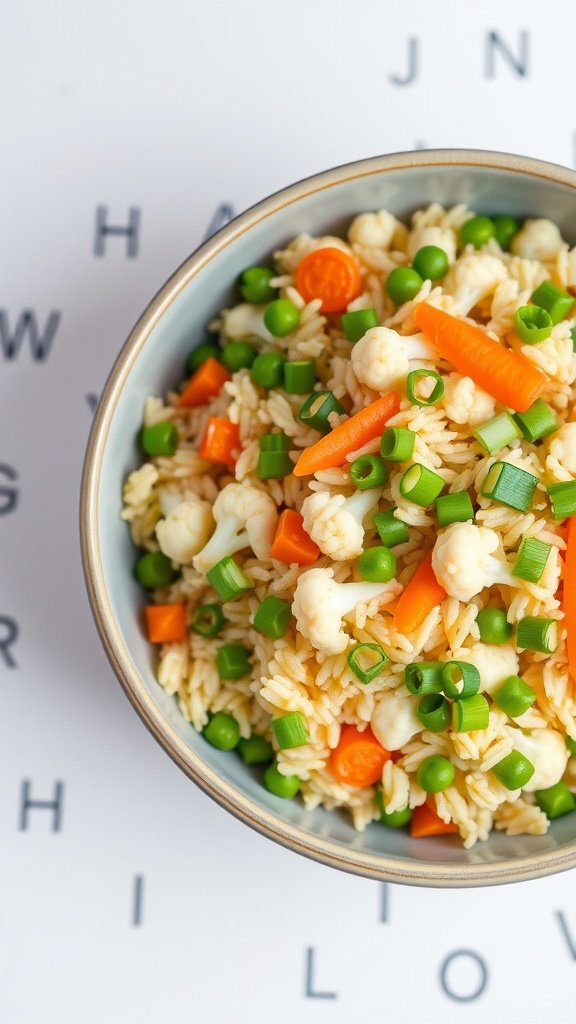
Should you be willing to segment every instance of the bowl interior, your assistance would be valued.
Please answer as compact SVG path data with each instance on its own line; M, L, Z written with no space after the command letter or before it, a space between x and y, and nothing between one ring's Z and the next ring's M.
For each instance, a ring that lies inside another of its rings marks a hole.
M371 825L361 834L354 831L343 812L305 811L298 801L283 801L269 794L259 782L259 773L247 769L235 755L223 754L209 746L182 717L174 700L154 680L154 653L146 641L141 627L142 592L132 579L134 555L127 528L120 519L122 485L126 476L142 459L136 443L145 398L149 393L160 395L182 377L185 355L204 340L204 326L232 297L231 285L245 266L265 261L300 231L315 234L343 231L357 212L385 208L404 219L418 208L437 201L444 205L466 203L479 213L509 213L519 217L544 215L555 221L569 240L574 221L574 190L565 171L563 181L555 180L551 165L475 166L473 154L455 165L456 157L445 154L444 163L432 155L420 154L421 165L408 166L414 155L404 159L404 166L394 166L394 157L346 169L292 188L244 215L236 224L228 227L187 262L137 325L109 383L96 424L90 467L88 575L93 584L93 600L111 657L130 695L147 722L187 772L219 800L255 826L319 858L366 874L423 884L480 884L545 873L554 861L554 867L569 866L569 859L575 857L576 814L555 822L546 837L508 837L494 832L487 842L465 851L457 839L412 840L404 832ZM538 174L536 169L549 167L549 179Z

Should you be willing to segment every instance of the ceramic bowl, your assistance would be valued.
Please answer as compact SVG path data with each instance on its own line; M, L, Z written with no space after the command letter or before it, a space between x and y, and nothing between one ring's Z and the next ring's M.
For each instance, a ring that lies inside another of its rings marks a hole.
M298 233L341 233L357 213L385 208L402 218L436 200L445 206L463 202L479 213L545 216L556 222L569 242L575 243L576 173L551 164L504 154L478 151L445 150L394 154L342 166L295 184L252 207L206 242L178 269L148 306L127 340L110 375L97 411L87 451L82 493L81 523L84 566L90 599L101 639L116 673L133 706L158 741L188 776L227 810L268 837L326 864L373 878L420 885L454 886L495 884L540 876L576 865L576 813L555 821L545 837L509 837L496 832L467 852L456 837L413 840L405 833L373 823L359 835L343 812L306 811L298 800L279 800L264 789L256 772L244 766L240 759L210 747L182 717L173 698L166 695L154 678L155 652L147 642L141 627L142 593L132 577L134 554L126 525L120 518L122 485L126 475L142 461L136 442L146 395L161 394L180 379L191 337L202 341L205 324L231 299L231 286L244 266L263 262Z

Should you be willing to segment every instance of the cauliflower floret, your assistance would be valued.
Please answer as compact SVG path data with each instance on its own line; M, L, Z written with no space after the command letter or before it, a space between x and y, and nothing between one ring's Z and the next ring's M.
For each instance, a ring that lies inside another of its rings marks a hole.
M348 235L350 242L367 247L389 249L399 221L392 214L385 210L381 210L375 213L368 212L358 215L353 221L349 228Z
M548 438L547 444L549 455L558 461L564 470L576 477L576 422L569 422L564 424Z
M551 728L537 729L530 732L525 732L513 727L507 727L508 734L513 736L514 748L524 755L534 766L535 770L533 776L522 788L528 792L533 792L551 787L561 780L564 774L569 757L564 738L560 733Z
M411 260L420 248L427 246L437 246L445 252L448 258L449 263L452 264L456 258L456 237L455 233L452 229L445 227L426 225L414 228L410 233L408 244L408 254Z
M490 528L477 526L470 523L453 523L439 534L432 554L432 564L437 580L450 596L467 603L484 588L497 583L513 587L521 588L522 582L513 576L505 559L500 560L492 554L499 548L500 542L498 534Z
M384 691L378 698L371 719L371 727L374 734L383 747L390 751L399 750L416 734L422 730L423 726L416 713L419 699L406 692L403 686L397 689Z
M445 293L453 297L453 305L450 311L453 315L464 316L483 299L494 292L498 284L506 278L507 274L506 268L502 260L488 253L474 252L462 256L449 271L443 282L443 289Z
M295 618L298 632L310 641L315 648L327 654L338 654L345 650L351 638L342 628L342 619L358 605L371 602L389 589L389 584L373 583L352 583L340 584L335 582L333 570L328 568L315 568L306 571L298 579L292 605L292 612Z
M231 483L224 487L217 497L212 510L217 524L216 530L206 545L196 556L193 561L194 567L201 572L205 572L226 556L230 556L246 547L251 547L257 558L265 560L269 558L271 545L274 537L278 521L277 509L271 497L254 486L240 483Z
M212 509L209 503L195 496L188 500L180 503L163 519L156 524L156 536L161 550L166 556L174 561L184 565L188 564L201 548L206 544L213 527Z
M511 251L516 255L527 259L544 262L553 260L563 245L562 237L558 227L550 220L543 218L539 219L528 219L511 243Z
M351 559L360 555L363 549L364 533L363 520L367 513L377 505L382 493L382 489L370 489L359 491L347 499L341 494L333 494L329 492L316 492L310 495L304 500L301 510L305 530L324 554L328 555L335 561Z
M513 647L506 645L489 645L481 643L476 643L458 659L475 666L480 674L481 682L481 690L490 694L506 679L510 676L518 674L519 664L518 655Z
M227 337L236 340L253 337L257 337L268 342L275 342L274 337L266 327L263 318L263 314L266 307L247 303L242 303L228 310L222 312L223 330Z
M471 378L454 372L445 379L444 407L449 418L459 424L468 424L474 427L492 418L495 412L495 401L491 396L477 386Z
M391 328L379 326L369 329L366 333L353 347L351 353L352 367L358 381L377 391L386 392L404 380L410 369L410 360L421 360L432 363L436 357L435 349L420 334L409 337L402 336Z

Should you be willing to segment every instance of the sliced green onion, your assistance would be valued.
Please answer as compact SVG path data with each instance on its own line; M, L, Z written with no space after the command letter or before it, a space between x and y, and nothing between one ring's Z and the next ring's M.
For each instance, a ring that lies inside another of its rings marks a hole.
M240 739L238 746L238 751L244 763L248 765L262 764L273 760L274 754L272 744L263 736L257 734L253 734L249 737Z
M148 589L154 589L158 587L164 587L173 582L177 574L172 567L171 560L164 554L160 550L156 552L147 552L140 556L135 565L135 575L141 585Z
M270 479L282 479L291 474L294 468L294 464L291 459L287 451L261 451L258 458L257 469L258 478L263 480Z
M417 710L417 715L425 729L431 732L439 732L443 731L449 727L451 719L450 705L446 698L440 693L430 693L423 697L419 703Z
M570 333L572 342L573 350L576 354L576 326L572 327Z
M567 318L571 311L575 301L574 296L558 287L550 281L545 281L531 294L531 302L547 311L554 325Z
M571 757L576 757L576 741L569 736L566 736L566 745L568 750Z
M438 497L435 502L435 508L439 526L443 528L451 524L458 522L466 522L474 520L474 510L470 496L467 491L462 491Z
M302 406L299 413L299 418L302 423L325 434L332 430L328 418L333 411L340 415L345 410L332 392L324 390L313 392Z
M447 697L458 700L469 698L478 692L480 685L480 673L474 665L465 662L453 660L444 664L442 671L442 689Z
M573 480L565 482L549 485L547 491L551 504L553 517L557 522L576 514L576 481Z
M380 443L380 454L386 461L399 462L407 461L412 457L414 449L416 436L415 432L406 428L390 427L385 430Z
M361 643L352 649L347 658L347 662L349 667L356 676L362 683L367 684L377 677L384 669L388 661L388 657L382 647L374 643ZM364 668L359 664L361 658Z
M290 440L285 433L280 432L278 433L272 433L264 435L259 438L259 447L261 452L285 452L289 450L290 446Z
M264 773L264 786L274 795L284 799L293 797L299 792L301 785L301 781L299 777L295 775L284 775L280 773L276 761L269 766Z
M253 587L252 581L241 569L233 557L227 556L207 571L206 578L210 584L225 601L230 600Z
M492 771L505 788L511 790L522 789L534 774L535 769L533 764L522 754L518 751L514 750L494 766L493 765Z
M534 583L538 583L544 571L552 546L535 538L525 537L522 541L519 549L517 559L511 573L516 577Z
M274 639L281 638L286 632L289 626L291 618L291 607L289 603L270 594L260 604L254 616L253 624L255 629L262 634Z
M534 475L506 462L498 461L490 469L485 479L481 494L499 503L525 513L530 510L538 480Z
M438 662L423 662L408 664L405 669L405 684L410 693L423 696L429 694L441 693L442 689L442 672L444 668L444 663Z
M551 317L547 311L537 305L525 305L516 310L514 324L516 335L525 343L530 345L539 343L545 340L550 336L553 325Z
M213 603L200 606L194 613L191 624L192 629L201 636L208 637L214 637L218 635L224 625L225 619L220 605Z
M454 702L452 709L452 730L459 733L486 730L489 724L489 705L487 700L481 692L474 695Z
M435 371L424 369L418 369L408 373L406 383L407 396L411 404L426 407L433 406L443 397L445 388L443 378ZM436 382L428 398L417 397L416 390L419 382L425 379L430 379Z
M272 720L271 725L277 742L280 749L291 749L304 745L309 741L310 737L309 731L303 715L299 712L292 712Z
M389 548L383 545L379 545L364 550L357 559L357 566L360 576L365 580L373 582L379 582L386 583L393 579L396 575L397 569L396 558Z
M509 413L503 412L476 428L472 433L487 454L493 455L500 451L514 440L522 437L522 431Z
M518 220L508 215L501 215L494 218L495 238L503 251L508 251L512 240L519 231L521 226Z
M385 485L389 478L389 472L383 460L377 456L372 454L366 454L356 459L350 466L350 476L352 481L358 489L363 490L371 489Z
M513 675L505 679L499 687L493 692L492 697L495 704L511 718L519 717L523 714L532 706L536 699L536 695L532 688L517 675Z
M536 801L538 805L544 812L548 818L552 820L576 809L576 801L567 784L563 781L559 781L558 783L544 790L540 790L535 792Z
M368 308L344 313L341 318L342 326L344 330L347 340L354 343L360 340L368 330L378 325L379 321L375 308Z
M453 783L455 776L455 767L448 758L440 755L434 755L421 762L417 772L417 780L422 789L429 793L436 793L442 791Z
M551 408L539 398L524 413L514 413L514 419L518 424L525 438L533 443L547 436L552 433L557 429L558 425L555 415Z
M558 641L558 624L556 620L539 617L525 617L517 623L517 647L544 653L553 653L556 649Z
M483 643L495 645L503 644L508 642L512 635L513 630L511 625L507 620L506 614L502 609L494 608L486 608L479 611L476 617L476 622L480 632L480 639Z
M414 463L404 473L399 482L399 489L402 496L407 499L422 507L429 507L440 494L445 485L444 479L426 467L418 463Z
M312 391L317 380L317 372L315 360L311 359L309 360L301 360L287 361L284 365L284 390L290 394L306 394Z
M380 814L380 819L383 824L389 827L396 828L401 828L410 822L413 812L409 807L401 810L388 813L385 811L383 795L379 789L375 796L377 807Z
M216 661L218 673L221 679L226 680L236 680L242 678L251 672L251 665L249 661L249 651L243 646L239 644L226 644L219 648L216 654Z
M374 514L372 518L373 524L377 531L382 542L386 547L391 548L408 541L409 537L409 531L407 525L401 520L394 516L395 508Z
M143 449L146 453L152 457L168 457L174 455L178 445L179 437L177 427L170 420L157 423L152 426L144 428L140 435L140 442Z

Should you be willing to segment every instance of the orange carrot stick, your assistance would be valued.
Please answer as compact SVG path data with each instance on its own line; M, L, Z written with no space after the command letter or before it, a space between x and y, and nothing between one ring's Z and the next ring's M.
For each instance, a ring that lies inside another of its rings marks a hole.
M209 399L218 395L224 383L230 380L231 376L222 364L213 357L208 357L190 379L177 401L177 405L181 407L193 407L205 404Z
M410 825L410 830L412 838L419 838L458 833L458 828L453 822L445 823L435 812L427 802L414 809Z
M145 611L148 630L148 637L151 643L160 643L183 642L187 637L186 612L184 604L167 604L161 605L146 606Z
M546 378L523 354L507 348L488 336L479 328L436 308L425 302L419 302L413 312L415 322L426 337L437 349L440 355L452 364L458 372L471 378L480 387L506 406L518 412L524 412L535 402L547 384Z
M358 297L362 289L360 270L355 259L344 251L334 247L325 247L312 251L300 261L296 273L296 288L307 303L316 298L322 300L322 313L344 312L349 303Z
M337 426L328 434L302 452L293 470L296 477L311 475L320 470L342 466L348 454L360 448L367 443L382 434L387 421L399 411L400 399L397 393L389 392L352 416L347 420Z
M320 553L319 548L304 529L302 515L291 509L286 509L281 514L276 533L271 549L271 557L287 564L309 565L316 561Z
M331 753L329 765L332 775L339 781L351 786L363 787L371 785L380 779L385 762L391 757L390 752L379 743L369 727L361 733L354 725L346 724L342 726L339 744Z
M405 588L397 603L393 618L393 625L401 633L405 635L415 630L425 619L432 609L436 606L446 597L446 593L437 581L432 568L432 557L430 552L424 558L414 575Z
M563 580L563 596L562 605L565 616L565 627L567 631L567 648L569 672L574 685L576 685L576 516L568 519L567 546L565 558Z
M218 417L209 417L199 448L199 455L208 461L226 465L229 469L233 470L241 449L239 433L239 426L226 419Z

